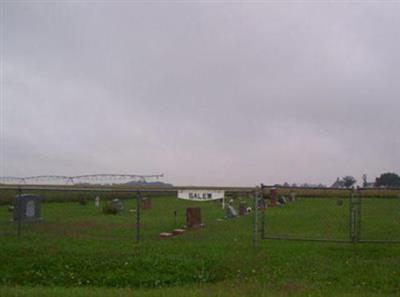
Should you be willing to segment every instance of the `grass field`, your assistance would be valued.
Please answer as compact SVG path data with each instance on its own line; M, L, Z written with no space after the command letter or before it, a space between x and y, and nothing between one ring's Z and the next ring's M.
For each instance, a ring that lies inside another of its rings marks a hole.
M0 296L400 296L400 245L368 244L345 244L262 240L257 248L252 248L252 217L248 216L230 220L219 221L225 214L216 202L195 203L179 200L173 197L152 198L154 209L143 211L142 224L142 242L135 244L135 213L128 210L135 208L135 201L127 199L124 212L119 215L105 215L90 202L85 207L75 203L43 203L43 222L23 226L21 237L15 236L15 226L9 223L10 215L6 206L0 206ZM268 232L294 235L346 237L348 208L345 203L341 206L336 205L336 200L317 199L304 201L300 199L291 205L269 210L266 226ZM399 236L399 204L397 200L386 200L377 206L373 200L366 203L362 225L366 227L364 237ZM171 239L160 240L157 235L163 231L169 231L184 224L186 206L201 206L205 227ZM332 211L332 215L326 216L326 211ZM175 221L174 210L178 214ZM325 219L321 223L322 213Z
M319 239L328 240L349 240L349 198L328 199L326 198L300 198L294 203L289 204L284 207L277 207L272 209L268 209L265 218L265 235L273 237L282 237ZM400 199L370 198L362 198L360 215L361 219L360 225L360 240L396 240L400 242Z

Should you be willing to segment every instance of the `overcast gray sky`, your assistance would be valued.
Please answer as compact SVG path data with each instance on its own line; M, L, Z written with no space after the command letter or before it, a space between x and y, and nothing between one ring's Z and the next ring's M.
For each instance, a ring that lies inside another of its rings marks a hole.
M400 172L400 2L299 3L259 2L255 3L225 2L216 3L142 2L37 1L33 2L1 2L1 140L0 175L19 176L51 174L74 175L90 173L166 173L165 181L183 185L254 185L258 183L309 182L330 184L337 176L354 175L359 181L364 172L372 179L383 171Z

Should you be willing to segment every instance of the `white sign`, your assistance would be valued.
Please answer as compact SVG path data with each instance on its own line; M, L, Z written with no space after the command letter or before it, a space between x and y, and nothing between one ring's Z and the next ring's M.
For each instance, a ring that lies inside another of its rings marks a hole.
M189 200L202 201L206 201L213 200L224 199L225 191L221 190L179 190L178 193L178 198L181 199Z

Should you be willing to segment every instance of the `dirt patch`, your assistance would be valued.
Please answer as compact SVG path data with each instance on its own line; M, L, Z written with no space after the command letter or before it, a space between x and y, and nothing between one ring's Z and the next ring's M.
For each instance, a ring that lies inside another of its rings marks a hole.
M281 291L286 295L290 295L293 293L297 293L306 292L308 289L305 285L294 282L286 282L288 283L284 283L280 288Z

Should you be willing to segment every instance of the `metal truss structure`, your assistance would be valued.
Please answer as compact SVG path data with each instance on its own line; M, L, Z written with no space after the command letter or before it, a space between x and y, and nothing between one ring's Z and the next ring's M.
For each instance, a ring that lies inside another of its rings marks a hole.
M132 174L94 174L90 175L69 176L53 175L47 175L24 177L14 177L8 176L4 177L0 177L0 184L64 184L68 184L72 185L77 184L96 184L94 183L102 184L106 183L111 184L116 183L116 184L125 182L134 181L146 182L148 178L149 179L158 179L164 176L163 174L142 175Z

